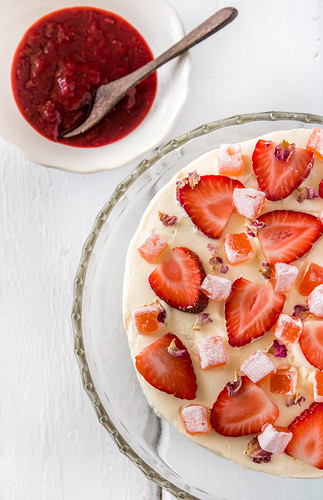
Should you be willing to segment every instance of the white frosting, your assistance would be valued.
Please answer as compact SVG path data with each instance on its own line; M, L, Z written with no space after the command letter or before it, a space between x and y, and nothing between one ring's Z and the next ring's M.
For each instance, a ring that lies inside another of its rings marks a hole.
M224 234L244 231L244 217L233 212L219 240L212 240L197 230L176 200L175 182L195 170L201 175L217 173L219 150L213 150L197 159L179 173L158 192L147 208L129 247L124 280L124 296L123 301L124 321L133 360L142 349L156 340L162 335L171 332L178 336L190 353L198 384L197 397L189 404L200 404L211 409L219 393L245 360L258 349L265 350L272 344L274 338L272 332L240 348L231 347L228 343L224 315L224 303L211 300L204 312L209 313L213 321L196 330L192 328L196 319L195 315L176 310L163 303L167 314L165 323L155 335L137 335L133 321L133 311L156 300L147 278L157 264L147 264L136 249L148 233L155 232L169 243L159 262L170 255L171 247L186 246L198 254L207 273L213 273L208 262L211 256L208 243L219 246L221 256L226 264L223 248ZM188 402L155 389L138 374L139 381L150 404L161 417L167 420L190 439L217 454L232 460L243 467L283 476L300 477L323 477L323 471L292 458L284 453L273 457L269 463L255 464L244 453L252 435L231 438L220 435L213 430L208 434L190 436L185 431L181 410ZM298 415L313 402L313 379L315 369L305 358L298 344L288 344L288 358L271 358L276 368L294 365L298 370L297 392L301 393L306 399L301 408L297 405L286 407L287 396L270 393L268 379L261 383L279 409L280 414L276 424L287 427ZM203 371L200 366L197 347L199 340L214 334L219 335L224 341L229 360L226 365ZM257 255L250 261L230 267L225 277L232 280L242 276L251 281L271 287L259 271L264 258L257 238L250 237L250 241ZM297 202L297 195L295 191L286 199L274 202L266 201L264 212L280 209L291 209L319 216L323 209L323 199L306 200L302 203ZM239 179L245 186L259 189L252 167L251 156L258 138L241 143L245 169ZM277 132L261 137L278 142L284 139L300 147L305 147L311 131L303 129ZM293 263L301 272L309 261L322 265L323 237L315 243L310 253ZM299 276L296 285L287 293L283 313L292 314L295 304L306 304L306 298L299 295L297 291ZM303 185L317 188L323 176L323 162L315 159L314 167ZM158 211L178 216L178 224L166 227L159 221Z

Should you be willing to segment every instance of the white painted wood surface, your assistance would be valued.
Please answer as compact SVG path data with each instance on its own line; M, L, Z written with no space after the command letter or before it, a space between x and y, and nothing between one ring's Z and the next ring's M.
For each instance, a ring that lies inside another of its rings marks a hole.
M25 159L10 145L0 140L0 210L1 244L0 316L1 326L0 371L1 391L0 414L0 500L68 500L76 498L80 500L157 500L161 493L119 451L97 420L87 396L83 390L74 354L70 317L74 276L77 268L82 245L90 230L96 215L116 186L135 166L136 161L116 171L87 175L78 175L38 166ZM300 111L323 114L322 25L322 0L236 0L231 3L239 9L239 17L232 25L191 50L193 66L190 95L176 125L168 136L173 137L206 122L239 113L272 110ZM226 3L216 0L169 0L180 15L187 32ZM163 492L163 500L171 498Z

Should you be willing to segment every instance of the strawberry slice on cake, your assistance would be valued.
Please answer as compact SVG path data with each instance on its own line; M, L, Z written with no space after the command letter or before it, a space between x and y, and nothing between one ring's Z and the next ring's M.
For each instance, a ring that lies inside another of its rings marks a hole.
M243 184L239 181L222 175L204 175L198 177L194 183L190 182L186 182L186 178L178 182L176 195L179 203L185 211L195 226L204 234L210 238L215 239L219 238L233 210L233 192L235 188L244 188Z
M222 390L212 408L210 417L211 425L215 431L224 436L236 437L261 432L263 425L267 423L274 423L277 419L279 415L279 411L266 392L259 386L244 376L241 380L242 384L238 392L233 396L226 387Z
M151 287L158 297L163 300L172 307L176 308L183 311L195 314L203 311L206 307L208 303L208 299L200 289L200 287L206 275L202 264L197 254L188 248L184 247L175 247L170 258L158 265L148 278Z
M150 384L155 388L181 399L186 399L191 400L195 398L197 387L196 378L189 353L178 337L170 333L168 333L145 348L135 357L135 362L137 370L145 379Z
M305 321L302 333L300 337L299 342L301 349L304 355L309 362L318 369L323 370L323 321L318 320L318 321L312 320L314 321Z
M289 210L277 210L261 215L257 220L265 225L259 229L258 234L259 241L264 255L267 262L270 266L274 266L278 262L288 264L298 259L310 251L313 245L321 235L322 231L322 225L319 219L311 214Z
M314 154L310 150L296 147L295 144L291 144L284 140L280 144L266 140L259 140L256 145L252 157L253 167L260 189L265 193L268 200L275 201L288 197L309 175L314 163Z
M225 305L225 314L228 337L229 344L234 347L240 347L263 335L272 328L283 308L285 300L285 295L273 291L271 287L265 286L250 282L244 278L237 278L233 284L231 294Z

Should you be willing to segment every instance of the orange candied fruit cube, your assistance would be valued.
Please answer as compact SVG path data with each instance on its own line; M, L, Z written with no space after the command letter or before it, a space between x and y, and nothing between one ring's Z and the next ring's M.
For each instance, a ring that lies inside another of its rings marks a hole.
M206 434L210 432L211 428L209 414L208 410L204 406L195 404L193 405L189 405L185 407L181 410L185 428L187 433L191 435L202 434Z
M277 322L275 326L274 334L276 338L284 342L292 343L296 343L299 339L303 331L303 324L300 318L290 316L284 313L281 313L278 318Z
M236 176L240 176L243 171L243 159L240 145L238 144L233 145L227 144L222 144L220 147L219 154L218 173L222 175Z
M323 159L323 130L318 128L314 128L309 138L306 148L313 152L319 159Z
M291 365L289 368L277 369L276 372L272 373L270 377L270 391L276 394L293 395L296 393L297 375L297 369Z
M133 317L136 330L138 334L148 334L153 333L158 331L160 323L158 319L159 314L163 312L163 308L158 304L151 304L153 305L148 305L138 309L133 312Z
M151 232L141 244L138 248L138 250L141 256L145 260L149 263L154 263L167 247L167 243L159 236L155 233Z
M306 268L302 276L299 286L299 293L304 296L308 296L317 286L323 284L323 267L315 263L311 262Z
M254 251L248 237L246 233L240 233L236 234L226 234L224 242L224 249L228 262L233 265L241 263L252 259L254 255Z
M314 393L314 401L316 402L323 403L323 372L320 370L316 370L314 376L314 387L313 385Z

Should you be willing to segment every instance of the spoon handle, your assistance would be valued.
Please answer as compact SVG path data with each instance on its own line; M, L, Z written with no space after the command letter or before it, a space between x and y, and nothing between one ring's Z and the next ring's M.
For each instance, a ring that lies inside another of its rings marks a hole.
M185 36L178 42L156 58L149 62L145 65L132 73L132 75L137 84L143 79L148 76L158 68L167 62L185 52L192 47L221 29L234 20L238 13L236 9L231 7L227 7L218 11Z

